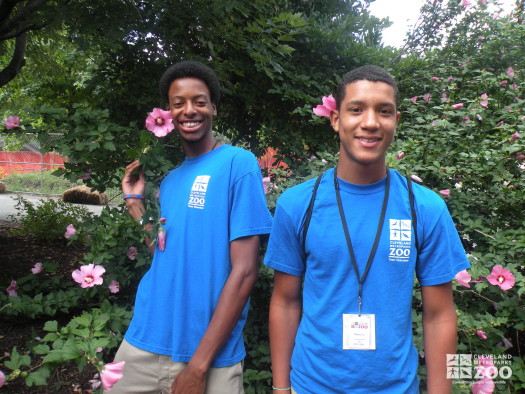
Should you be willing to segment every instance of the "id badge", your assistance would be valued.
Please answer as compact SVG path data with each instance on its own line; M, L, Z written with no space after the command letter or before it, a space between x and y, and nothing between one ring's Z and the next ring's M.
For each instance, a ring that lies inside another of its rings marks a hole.
M345 350L349 349L354 350L376 350L375 319L375 314L343 314L343 349Z

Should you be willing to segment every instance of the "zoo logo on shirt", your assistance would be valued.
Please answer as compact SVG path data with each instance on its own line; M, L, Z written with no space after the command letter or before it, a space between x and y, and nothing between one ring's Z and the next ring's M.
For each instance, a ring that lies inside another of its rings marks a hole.
M412 225L411 220L393 219L389 219L390 241L389 261L404 262L408 262L410 257L412 240Z
M201 175L196 177L191 189L188 203L188 207L200 209L204 209L206 193L210 178L210 175Z

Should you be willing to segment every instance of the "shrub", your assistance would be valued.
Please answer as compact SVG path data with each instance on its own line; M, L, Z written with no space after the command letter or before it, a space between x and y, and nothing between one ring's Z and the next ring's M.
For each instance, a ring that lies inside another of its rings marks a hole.
M19 231L38 239L51 241L64 239L64 234L68 225L73 224L76 228L82 220L92 215L86 207L63 202L59 200L49 199L42 201L36 205L18 195L15 207L19 213L11 217L20 223L21 228L13 231Z

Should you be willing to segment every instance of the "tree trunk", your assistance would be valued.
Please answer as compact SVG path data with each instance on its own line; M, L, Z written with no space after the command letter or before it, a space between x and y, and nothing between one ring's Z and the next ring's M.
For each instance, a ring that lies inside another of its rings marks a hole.
M0 72L0 87L4 86L14 79L19 72L21 68L25 65L25 58L24 58L27 40L27 33L23 33L16 38L15 48L12 59L8 66L1 71Z

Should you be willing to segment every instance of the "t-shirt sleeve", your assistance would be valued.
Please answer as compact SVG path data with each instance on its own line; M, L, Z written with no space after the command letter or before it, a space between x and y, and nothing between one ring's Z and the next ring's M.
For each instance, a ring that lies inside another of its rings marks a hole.
M254 156L250 154L237 159L234 163L241 173L233 180L230 191L231 196L230 237L230 242L241 237L256 235L260 235L269 234L272 226L272 218L267 206L262 179L261 171Z
M305 270L304 255L300 237L300 226L285 209L281 201L287 197L286 193L281 197L277 203L272 230L269 241L267 250L264 261L265 265L279 271L296 276L302 276Z
M444 202L440 201L439 208L435 207L434 214L428 216L421 221L424 227L423 238L420 242L416 274L419 281L422 286L429 286L441 284L451 281L455 276L459 272L470 267L469 263L460 239L450 214ZM424 220L429 217L433 218L430 220Z

